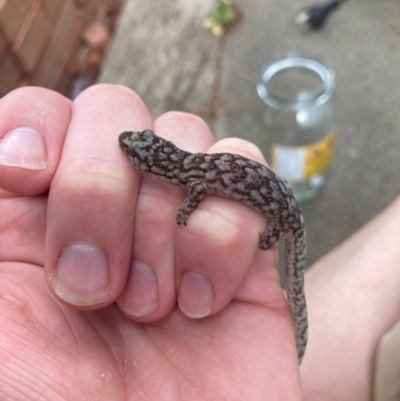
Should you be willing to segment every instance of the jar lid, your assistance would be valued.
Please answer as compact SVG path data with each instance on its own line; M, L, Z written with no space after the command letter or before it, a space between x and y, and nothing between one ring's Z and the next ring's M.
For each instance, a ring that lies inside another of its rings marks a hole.
M306 107L314 107L325 103L331 96L335 87L335 71L317 60L297 55L290 55L282 59L267 64L262 70L260 80L257 86L257 91L261 99L270 106L276 109L297 110Z

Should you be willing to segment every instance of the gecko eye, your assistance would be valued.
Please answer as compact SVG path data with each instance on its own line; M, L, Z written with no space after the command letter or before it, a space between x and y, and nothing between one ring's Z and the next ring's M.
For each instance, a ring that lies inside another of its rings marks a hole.
M139 135L140 139L149 143L153 140L154 136L154 133L150 130L143 130Z

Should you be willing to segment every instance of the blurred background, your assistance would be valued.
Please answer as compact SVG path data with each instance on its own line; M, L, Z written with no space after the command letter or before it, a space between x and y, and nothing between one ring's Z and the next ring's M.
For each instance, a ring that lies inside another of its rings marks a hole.
M230 136L240 137L257 143L270 163L271 133L264 118L268 107L260 98L257 89L263 65L291 51L320 60L335 71L335 128L337 132L330 169L324 187L315 199L302 203L308 234L308 265L325 254L388 205L400 193L400 83L399 76L400 54L400 2L396 0L354 0L327 3L310 0L190 0L120 0L0 0L0 96L19 86L36 85L51 88L73 98L86 87L96 82L118 83L132 88L144 99L154 118L167 110L180 110L195 113L205 119L218 139ZM316 24L313 6L323 6L332 6Z
M17 87L28 85L43 86L73 97L84 87L94 82L105 52L110 42L110 38L122 8L123 1L89 0L0 0L0 96L4 96L8 92Z

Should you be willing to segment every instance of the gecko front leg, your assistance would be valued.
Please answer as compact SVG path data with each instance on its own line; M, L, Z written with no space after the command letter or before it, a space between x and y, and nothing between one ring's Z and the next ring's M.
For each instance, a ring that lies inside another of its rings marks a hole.
M184 201L182 205L179 209L176 219L177 224L182 224L186 226L187 224L187 220L192 212L194 211L199 204L204 198L206 194L207 188L206 184L200 180L194 179L187 182L188 196Z

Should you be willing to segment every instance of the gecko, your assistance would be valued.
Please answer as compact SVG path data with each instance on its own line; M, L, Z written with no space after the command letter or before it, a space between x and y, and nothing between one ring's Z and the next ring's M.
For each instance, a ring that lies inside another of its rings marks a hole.
M171 142L158 136L151 130L145 130L141 132L124 132L119 135L119 144L137 170L156 179L181 186L188 191L188 196L179 209L176 218L177 225L186 225L188 218L207 194L217 195L238 201L264 214L268 219L268 227L259 240L259 248L266 251L283 236L285 242L285 260L284 264L285 282L285 290L292 317L299 364L301 363L306 348L308 327L307 312L304 290L304 281L306 242L304 219L300 208L287 182L276 175L272 170L257 162L236 154L226 153L191 153L180 149Z

